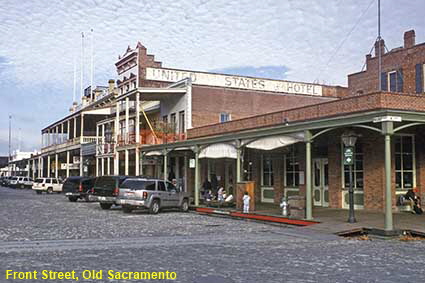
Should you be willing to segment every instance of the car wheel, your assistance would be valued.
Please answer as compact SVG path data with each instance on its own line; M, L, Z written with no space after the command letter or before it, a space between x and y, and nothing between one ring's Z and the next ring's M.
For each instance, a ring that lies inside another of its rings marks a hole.
M68 201L72 202L76 202L78 198L79 197L71 196L67 198L70 200Z
M160 209L160 205L158 200L153 200L153 201L149 209L149 212L152 214L156 214L158 213Z
M42 194L42 191L38 190L36 190L36 194Z
M187 212L189 209L189 204L187 199L184 199L181 206L181 210L184 212Z
M53 192L53 188L48 188L47 191L48 194L52 194Z
M123 207L122 209L124 213L131 213L133 209L129 207Z
M112 205L113 204L107 203L100 203L101 208L105 210L110 209Z

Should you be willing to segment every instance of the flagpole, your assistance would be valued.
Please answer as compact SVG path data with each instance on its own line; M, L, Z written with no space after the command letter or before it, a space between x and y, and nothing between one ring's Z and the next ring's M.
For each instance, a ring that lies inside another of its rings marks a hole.
M81 32L81 52L81 64L80 69L81 67L80 74L80 97L81 103L84 93L83 79L84 77L84 32Z
M90 95L93 100L94 88L93 82L94 80L94 56L93 39L93 29L91 29L91 70L90 79L91 93Z

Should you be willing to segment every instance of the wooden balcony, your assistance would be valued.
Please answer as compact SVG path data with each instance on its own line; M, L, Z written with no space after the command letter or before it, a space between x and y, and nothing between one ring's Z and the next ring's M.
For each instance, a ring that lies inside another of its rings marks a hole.
M176 142L183 141L187 139L185 133L170 133L156 132L154 136L153 131L147 130L140 130L140 140L139 144L150 145L166 144ZM136 144L136 132L131 132L126 135L118 135L118 146L124 146L129 145Z
M44 153L52 151L58 151L65 150L70 147L76 146L81 144L96 143L98 137L94 136L83 136L81 137L76 137L72 139L66 140L62 143L52 144L48 146L43 147L41 150L42 153Z

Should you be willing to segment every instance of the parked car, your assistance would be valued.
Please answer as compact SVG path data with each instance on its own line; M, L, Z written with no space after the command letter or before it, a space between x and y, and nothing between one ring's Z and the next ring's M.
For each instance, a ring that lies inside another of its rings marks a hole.
M66 197L68 197L69 201L74 202L78 200L79 198L84 200L89 201L89 196L94 185L95 178L91 177L72 176L72 177L67 178L63 184L63 185L62 189L65 194Z
M116 200L119 193L119 188L122 183L129 177L127 176L102 176L96 178L90 198L89 200L98 201L102 209L110 209L113 205L117 205Z
M0 182L0 185L6 187L9 185L9 181L11 177L9 176L6 176L2 177L2 178Z
M33 182L32 178L28 177L16 177L18 178L17 181L12 187L17 188L22 188L20 189L27 188L32 188ZM12 183L11 184L12 186Z
M124 181L119 189L119 194L117 203L121 205L124 212L129 213L136 209L148 209L151 214L156 214L163 208L179 208L186 213L189 209L189 194L179 190L181 189L175 187L172 183L161 179L145 178L129 178Z
M58 192L58 193L62 192L62 184L59 179L55 178L37 178L34 182L32 188L37 194L41 194L43 191L47 193L49 193Z
M2 176L1 178L0 176L0 186L5 186L5 181L7 177L6 176Z
M19 177L18 176L15 176L11 177L8 181L8 187L15 188L17 187Z

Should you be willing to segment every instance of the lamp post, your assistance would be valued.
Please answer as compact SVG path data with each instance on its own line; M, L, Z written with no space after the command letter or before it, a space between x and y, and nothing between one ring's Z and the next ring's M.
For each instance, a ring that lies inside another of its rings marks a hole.
M344 165L348 165L349 167L349 213L348 222L351 223L355 223L356 221L354 214L354 193L353 182L352 169L354 162L354 149L357 139L358 136L352 131L346 131L341 137L345 147L344 148Z

